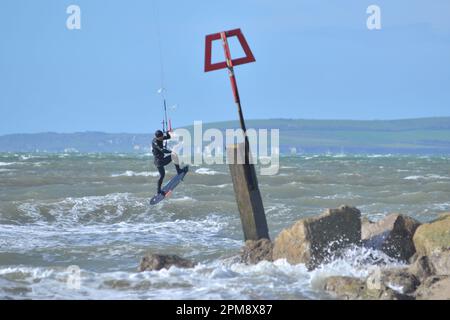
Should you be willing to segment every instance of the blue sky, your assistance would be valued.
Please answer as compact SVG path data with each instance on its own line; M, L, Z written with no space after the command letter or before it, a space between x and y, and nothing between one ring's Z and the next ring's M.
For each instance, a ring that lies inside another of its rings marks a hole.
M203 0L182 1L168 0L1 0L0 5L0 134L51 131L63 132L86 131L129 132L147 133L159 128L162 117L161 97L156 92L161 85L159 53L156 26L160 28L168 104L178 106L170 112L174 126L190 125L195 119L207 122L238 119L226 70L203 73L204 35L226 30L241 28L256 58L256 63L239 66L235 69L240 90L245 118L367 119L393 119L450 115L450 0L399 0L395 1L363 0L336 1L314 0L231 0L227 1ZM375 4L381 8L382 30L369 31L366 26L367 6ZM66 9L71 3L81 7L81 30L67 30L66 25ZM155 21L155 1L158 8L159 25ZM232 45L234 55L240 55L237 46ZM214 58L219 59L219 46Z

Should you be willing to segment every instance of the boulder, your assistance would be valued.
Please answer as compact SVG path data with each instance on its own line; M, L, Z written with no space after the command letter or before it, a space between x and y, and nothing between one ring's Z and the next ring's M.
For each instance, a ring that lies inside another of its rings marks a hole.
M426 256L419 256L408 268L408 272L416 276L416 278L420 280L421 281L425 279L434 274L434 269L431 263L429 258Z
M266 239L261 239L256 241L254 240L250 240L246 241L245 245L241 251L241 262L248 264L256 264L261 261L265 260L269 261L273 261L273 244L270 240Z
M377 249L382 251L391 257L403 261L407 261L416 251L414 246L413 237L416 230L420 225L420 222L410 217L399 214L390 214L383 219L377 222L363 221L361 233L363 244L367 247Z
M385 291L387 287L388 288L397 292L401 294L410 294L414 292L420 283L416 276L412 274L405 268L397 268L395 269L378 269L371 273L366 280L366 285L369 290L381 290Z
M273 260L285 258L289 263L293 264L304 263L309 270L313 269L329 258L333 256L341 249L353 244L359 244L361 239L361 228L360 211L354 207L342 206L337 209L329 209L319 216L306 218L299 220L291 227L283 230L278 236L275 241L273 251Z
M323 288L326 291L332 293L337 297L343 299L352 300L366 298L365 294L366 290L366 286L363 280L356 278L344 276L333 276L326 279Z
M432 222L421 225L416 231L413 240L418 254L427 256L434 269L434 273L437 275L450 275L450 213L442 215L439 219Z
M411 300L413 297L402 294L391 289L385 286L380 287L379 289L369 288L364 280L356 278L343 276L333 276L326 279L323 288L324 290L329 292L336 296L337 298L351 300Z
M429 257L430 262L433 267L433 274L436 275L445 275L450 276L450 250L444 250L446 251L432 253Z
M172 265L180 268L192 268L195 264L191 261L176 255L152 254L148 254L142 258L140 264L139 271L146 271L159 270L164 268L169 269Z
M417 300L450 300L450 276L432 276L427 279L417 290L415 294Z

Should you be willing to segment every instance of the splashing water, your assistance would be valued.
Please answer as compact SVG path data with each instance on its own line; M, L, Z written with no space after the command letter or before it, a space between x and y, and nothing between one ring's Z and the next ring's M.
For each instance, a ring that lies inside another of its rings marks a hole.
M325 278L332 275L344 275L365 278L373 269L402 265L376 250L352 247L311 272L303 265L290 265L284 259L250 266L239 263L237 256L243 243L241 224L235 201L233 187L226 165L203 166L189 173L170 198L155 206L149 206L149 198L154 194L158 177L149 155L43 154L1 154L0 171L0 298L67 299L326 299L332 298L321 289ZM326 208L335 208L342 204L356 206L369 218L377 220L392 212L406 213L422 221L432 220L441 212L449 210L450 178L448 173L449 157L365 156L316 156L281 157L280 175L258 177L272 240L283 229L303 217L321 213ZM139 273L137 269L141 257L148 252L177 254L199 263L192 269L172 269ZM71 287L68 282L71 275L69 266L79 266L80 289ZM176 173L169 165L167 179Z

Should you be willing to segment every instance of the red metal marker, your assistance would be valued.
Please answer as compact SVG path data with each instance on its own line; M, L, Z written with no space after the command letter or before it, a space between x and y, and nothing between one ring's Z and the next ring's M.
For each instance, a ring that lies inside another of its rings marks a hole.
M207 35L205 41L205 72L213 71L219 69L228 68L231 85L235 102L237 104L239 116L240 124L245 136L245 163L249 164L249 145L247 136L245 123L242 111L237 83L234 71L234 66L256 61L240 29L233 29L235 30L225 31L218 33ZM238 39L243 49L246 56L242 58L232 59L227 39L235 35ZM212 64L211 60L212 52L212 41L221 39L224 50L225 57L225 61Z

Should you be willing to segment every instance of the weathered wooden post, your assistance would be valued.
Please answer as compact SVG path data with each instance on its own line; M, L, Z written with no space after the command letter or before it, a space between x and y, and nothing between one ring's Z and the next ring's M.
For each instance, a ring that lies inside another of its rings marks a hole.
M250 157L249 143L236 80L233 66L256 61L240 29L230 30L206 36L205 45L205 72L216 70L224 68L228 68L231 85L236 105L238 110L240 125L244 135L244 143L227 146L227 157L234 160L229 166L234 188L237 203L243 228L245 240L250 240L269 239L269 233L262 200L258 186L257 178L255 169ZM222 39L226 61L213 64L211 62L212 41ZM231 55L228 43L227 38L236 35L247 57L236 59L231 59Z

